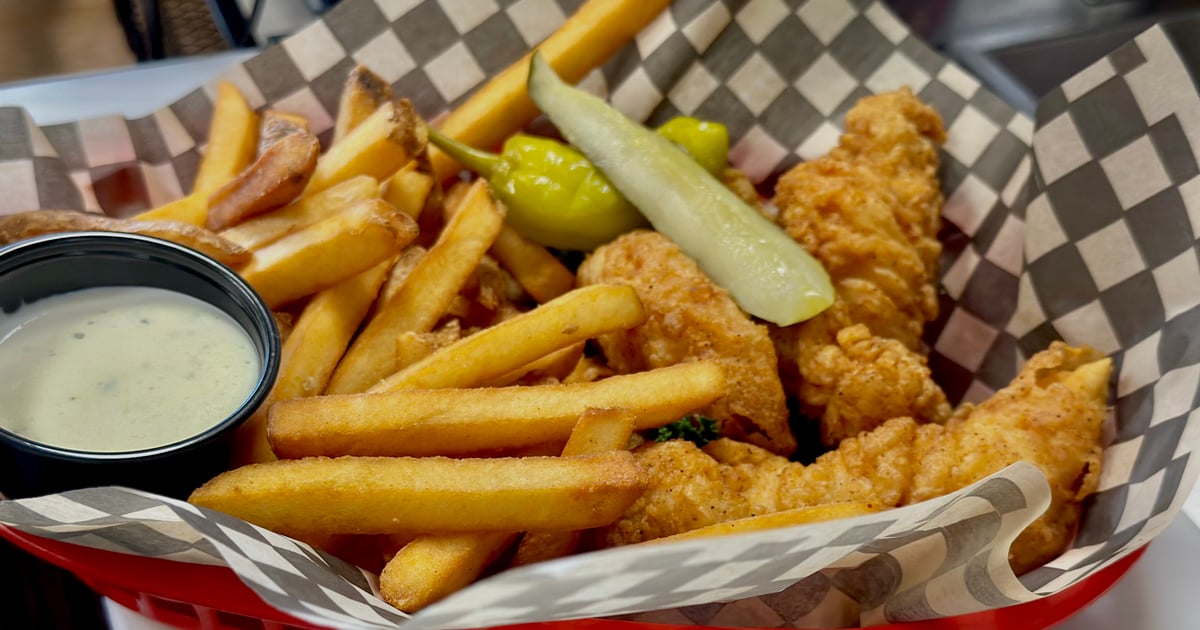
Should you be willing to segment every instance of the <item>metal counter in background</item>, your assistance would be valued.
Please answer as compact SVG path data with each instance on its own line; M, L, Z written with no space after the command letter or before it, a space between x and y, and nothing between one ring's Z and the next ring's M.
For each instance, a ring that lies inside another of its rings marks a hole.
M933 46L958 62L1011 105L1032 116L1039 97L1155 23L1169 23L1200 14L1200 0L886 0L896 13Z

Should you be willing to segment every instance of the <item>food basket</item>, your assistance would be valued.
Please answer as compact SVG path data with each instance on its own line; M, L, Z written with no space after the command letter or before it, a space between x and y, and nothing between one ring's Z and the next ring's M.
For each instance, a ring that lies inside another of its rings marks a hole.
M228 568L193 566L150 558L134 557L94 548L87 548L24 534L8 528L0 528L5 538L41 558L71 571L100 594L146 617L179 627L221 630L228 628L319 628L289 616L266 604ZM883 630L988 630L996 628L1049 628L1074 614L1101 596L1127 572L1145 551L1143 547L1080 583L1052 596L1023 604L944 619L876 626ZM526 630L675 630L693 626L608 620L582 619L570 621L521 624L507 628Z
M1200 265L1194 243L1200 227L1200 102L1192 23L1153 27L1051 92L1030 121L915 37L879 1L677 0L612 59L580 82L633 117L655 124L680 113L722 121L732 132L731 161L764 186L787 167L832 148L845 112L861 96L907 86L942 113L948 132L940 172L945 194L940 317L927 327L931 367L952 402L981 400L1007 383L1024 360L1056 339L1092 346L1115 359L1115 400L1098 492L1086 500L1083 525L1067 553L1018 579L1008 570L1005 541L1041 513L1050 498L1045 480L1033 466L1019 463L947 497L849 520L644 548L617 548L506 571L477 583L408 619L377 598L374 577L289 539L221 514L123 488L95 488L0 504L0 536L77 574L100 592L152 617L192 627L493 627L517 624L585 628L603 625L836 627L853 624L903 628L1049 626L1084 606L1114 582L1178 513L1198 474L1200 347L1190 341L1200 317ZM327 141L342 82L357 62L370 66L433 120L548 35L580 3L570 0L524 0L514 3L401 0L348 0L320 21L224 74L254 105L305 115ZM124 216L172 200L190 188L212 108L214 85L207 85L141 120L108 118L37 128L20 109L0 110L12 140L0 163L7 187L0 213L37 208L78 208Z

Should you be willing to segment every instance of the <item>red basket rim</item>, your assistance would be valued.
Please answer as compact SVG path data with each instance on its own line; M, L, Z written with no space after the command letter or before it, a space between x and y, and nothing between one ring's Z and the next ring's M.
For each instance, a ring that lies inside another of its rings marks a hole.
M98 592L132 609L162 621L180 623L177 607L158 616L148 603L147 596L184 604L201 609L217 611L305 628L321 628L297 619L267 604L226 567L194 564L125 554L39 537L0 524L0 535L33 555L72 572ZM997 609L942 619L875 626L876 630L991 630L1010 627L1048 628L1067 619L1103 595L1129 570L1146 550L1142 547L1062 592L1034 601ZM697 628L692 626L595 619L508 625L506 630L596 630L616 628L624 630L680 630Z

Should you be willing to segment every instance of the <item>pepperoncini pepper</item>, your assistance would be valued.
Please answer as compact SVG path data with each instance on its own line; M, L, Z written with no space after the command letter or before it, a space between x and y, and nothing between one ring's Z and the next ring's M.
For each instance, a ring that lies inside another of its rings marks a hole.
M647 224L643 217L581 153L557 141L521 134L509 137L499 155L484 152L454 141L431 129L429 135L430 141L467 168L476 172L488 181L494 193L507 207L506 221L522 234L546 246L572 250L591 250L625 232Z
M719 123L701 120L693 117L680 116L671 119L657 129L657 133L684 149L695 161L715 176L719 176L727 165L729 146L729 137L727 128Z

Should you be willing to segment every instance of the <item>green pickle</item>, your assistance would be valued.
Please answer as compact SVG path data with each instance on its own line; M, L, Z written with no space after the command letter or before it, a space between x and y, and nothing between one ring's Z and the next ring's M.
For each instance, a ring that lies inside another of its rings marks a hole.
M726 289L744 311L782 327L808 319L829 307L835 295L827 271L780 228L751 208L670 140L633 121L598 98L563 82L538 54L533 55L527 89L533 101L558 128L569 143L584 153L626 198L643 213L655 229L672 239L719 285Z

